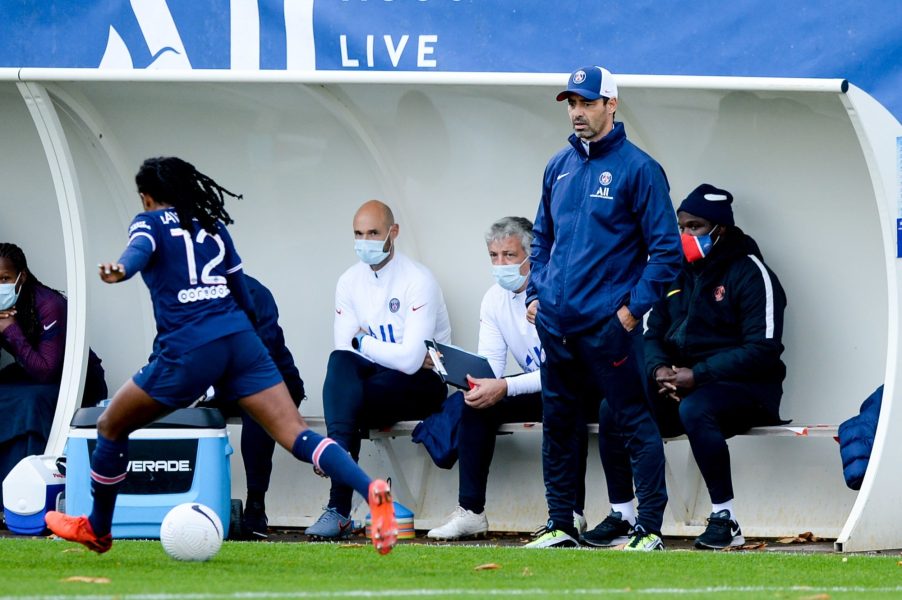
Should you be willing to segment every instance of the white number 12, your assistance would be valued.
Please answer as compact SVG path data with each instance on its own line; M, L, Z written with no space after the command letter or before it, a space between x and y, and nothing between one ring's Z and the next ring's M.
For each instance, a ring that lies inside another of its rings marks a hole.
M214 240L219 249L218 254L205 264L201 271L201 283L209 285L219 285L228 283L225 277L210 274L211 270L223 261L225 254L225 246L218 234L210 234L202 228L197 234L196 243L203 244L207 238ZM192 237L189 231L179 228L170 230L171 235L175 237L183 237L185 245L189 278L191 286L198 283L196 264Z

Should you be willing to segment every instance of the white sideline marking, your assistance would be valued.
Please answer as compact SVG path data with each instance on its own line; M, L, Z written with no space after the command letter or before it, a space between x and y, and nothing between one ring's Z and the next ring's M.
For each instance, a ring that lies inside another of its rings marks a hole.
M0 600L103 600L209 600L223 598L237 600L311 598L364 598L409 597L478 596L530 596L547 595L550 590L538 588L534 589L419 589L397 590L351 590L331 592L314 591L306 592L237 592L230 594L131 594L101 595L13 596L0 596ZM881 594L902 592L902 586L869 588L852 586L817 587L813 586L713 586L700 588L653 588L639 589L615 588L554 590L555 596L651 595L678 595L701 594L745 593L750 594L792 592Z

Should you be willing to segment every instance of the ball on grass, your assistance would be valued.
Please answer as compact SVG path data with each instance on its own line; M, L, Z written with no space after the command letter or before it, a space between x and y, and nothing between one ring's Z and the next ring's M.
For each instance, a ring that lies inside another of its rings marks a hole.
M200 503L183 503L172 508L163 520L161 526L160 539L165 552L175 560L205 562L216 555L222 545L223 537L223 529L220 517L210 508Z

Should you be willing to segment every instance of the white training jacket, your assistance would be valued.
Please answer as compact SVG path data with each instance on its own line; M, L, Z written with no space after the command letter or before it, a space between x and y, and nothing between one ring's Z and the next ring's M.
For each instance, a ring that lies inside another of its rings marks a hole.
M412 374L421 368L426 354L425 339L431 339L448 345L451 340L450 322L444 298L435 278L427 268L395 249L395 255L383 268L376 272L363 262L358 262L343 273L339 279L336 288L334 331L334 349L353 351L351 341L361 328L370 333L363 338L359 354L385 367Z
M495 284L485 293L481 305L479 339L477 352L488 359L496 377L501 377L505 371L509 351L524 373L507 378L508 395L513 396L541 391L540 365L545 360L535 326L529 323L526 318L525 291L520 293L512 293Z

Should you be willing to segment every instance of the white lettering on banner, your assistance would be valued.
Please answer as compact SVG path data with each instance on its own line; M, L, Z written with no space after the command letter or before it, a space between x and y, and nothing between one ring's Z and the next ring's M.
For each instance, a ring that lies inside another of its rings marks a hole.
M347 42L347 35L340 35L340 47L341 51L342 67L359 67L359 61L356 59L350 59L348 55Z
M134 472L190 472L190 460L144 460L142 461L129 461L127 471Z
M391 35L385 35L384 40L388 53L390 59L393 67L397 67L401 56L409 39L409 35L406 34L401 37L400 42L397 47L394 46Z
M427 42L431 42L435 45L438 41L438 35L420 35L419 39L417 59L417 67L431 67L433 68L437 66L437 61L433 59L426 60L426 55L432 55L435 49L434 46L426 46Z
M438 35L431 34L417 36L417 68L437 68L437 59L433 58L438 40ZM397 41L390 35L383 35L382 38L386 54L392 66L396 68L399 64L411 36L405 33ZM349 68L360 68L360 59L352 56L349 47L347 34L340 34L339 41L342 67ZM367 67L375 67L377 54L382 55L382 48L375 43L376 35L368 34L365 38L365 63Z

